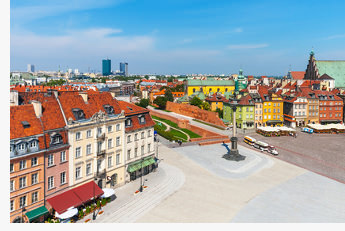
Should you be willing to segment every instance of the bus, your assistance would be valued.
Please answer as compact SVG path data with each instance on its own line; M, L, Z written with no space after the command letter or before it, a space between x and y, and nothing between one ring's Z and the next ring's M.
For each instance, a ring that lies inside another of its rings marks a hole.
M268 144L264 142L260 141L255 141L254 146L256 148L260 149L262 151L268 151Z
M248 136L245 136L244 138L244 142L252 146L253 146L256 141L257 140L253 138Z

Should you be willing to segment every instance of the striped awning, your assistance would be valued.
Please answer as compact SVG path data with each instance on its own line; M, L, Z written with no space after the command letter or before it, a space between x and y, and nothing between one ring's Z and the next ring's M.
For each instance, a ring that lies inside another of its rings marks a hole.
M131 164L128 165L127 171L130 173L134 172L140 169L155 163L155 159L154 161L153 157L147 157L142 160L136 161Z

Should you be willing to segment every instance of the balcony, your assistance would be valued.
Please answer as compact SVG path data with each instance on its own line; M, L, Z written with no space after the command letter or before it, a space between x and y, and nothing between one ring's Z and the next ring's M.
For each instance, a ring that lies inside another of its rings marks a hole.
M106 152L105 150L97 150L97 157L104 157Z
M105 133L98 133L97 136L97 140L105 140Z
M95 177L100 178L105 178L106 172L106 170L104 169L100 170L98 170L95 174L94 173Z

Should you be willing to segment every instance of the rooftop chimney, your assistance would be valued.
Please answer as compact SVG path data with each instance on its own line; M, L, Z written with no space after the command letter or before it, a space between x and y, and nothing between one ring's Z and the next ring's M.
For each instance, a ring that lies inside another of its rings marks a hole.
M85 103L88 103L88 96L87 92L79 92L79 95L82 96L83 99Z
M10 93L10 106L17 106L18 104L18 91L14 90L11 90Z
M35 113L37 118L40 118L42 115L42 106L41 102L33 100L32 102L31 100L31 104L33 105Z

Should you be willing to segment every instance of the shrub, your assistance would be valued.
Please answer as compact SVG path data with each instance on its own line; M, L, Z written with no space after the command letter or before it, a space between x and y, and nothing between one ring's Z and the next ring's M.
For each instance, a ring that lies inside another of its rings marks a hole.
M103 206L106 205L107 201L106 198L103 198L101 202L102 207Z
M97 200L97 208L100 208L101 206L100 200Z
M90 206L87 206L86 209L86 214L89 214L90 212Z
M84 217L84 213L83 210L79 210L79 219L80 219Z

